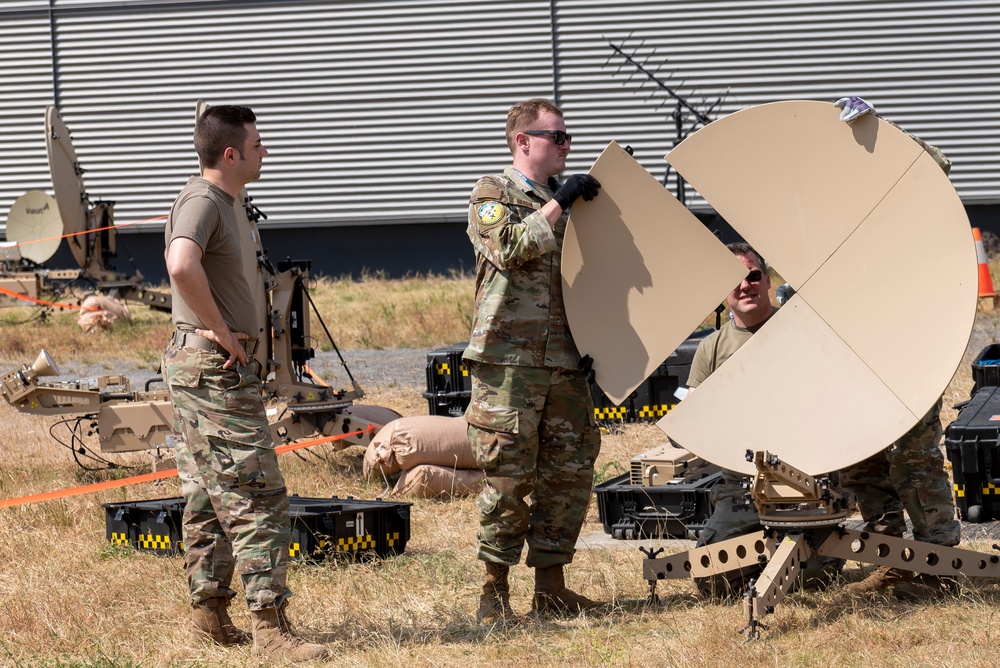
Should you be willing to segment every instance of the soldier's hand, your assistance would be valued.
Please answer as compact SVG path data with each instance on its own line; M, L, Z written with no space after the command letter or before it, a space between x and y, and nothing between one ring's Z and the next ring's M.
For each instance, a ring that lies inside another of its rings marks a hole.
M219 332L212 330L195 329L196 333L219 344L230 353L230 357L223 365L222 369L228 369L235 363L241 366L245 366L248 362L248 358L241 342L241 340L249 338L247 334L240 332L234 332L227 330Z
M576 199L581 197L586 201L590 201L597 195L600 184L596 178L588 174L574 174L568 178L564 184L555 192L553 198L560 206L564 210L568 209Z
M859 96L852 96L838 99L834 104L834 106L842 109L839 119L850 125L861 116L865 114L870 114L875 115L875 110L873 106Z

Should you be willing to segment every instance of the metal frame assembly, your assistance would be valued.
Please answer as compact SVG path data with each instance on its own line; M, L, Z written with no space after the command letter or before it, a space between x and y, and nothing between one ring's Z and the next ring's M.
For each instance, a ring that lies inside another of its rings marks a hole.
M807 560L814 554L945 577L1000 577L1000 555L950 547L846 528L841 523L849 513L841 496L831 488L829 478L808 476L768 453L748 451L748 460L755 464L757 471L751 481L748 495L760 513L764 530L666 557L656 556L663 550L642 549L648 558L643 562L643 577L649 583L650 601L657 602L656 585L659 580L707 577L766 563L763 573L755 580L751 580L743 598L746 624L739 631L747 631L748 639L759 639L761 630L768 630L762 621L790 591Z

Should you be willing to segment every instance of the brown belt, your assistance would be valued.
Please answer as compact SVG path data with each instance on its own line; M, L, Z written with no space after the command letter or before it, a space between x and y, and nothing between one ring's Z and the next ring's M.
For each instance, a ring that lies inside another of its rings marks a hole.
M228 356L230 353L222 345L202 336L192 332L180 330L175 330L173 337L173 343L179 347L185 347L208 351L215 352ZM246 339L238 340L247 355L252 357L256 351L258 343L258 338L248 338Z

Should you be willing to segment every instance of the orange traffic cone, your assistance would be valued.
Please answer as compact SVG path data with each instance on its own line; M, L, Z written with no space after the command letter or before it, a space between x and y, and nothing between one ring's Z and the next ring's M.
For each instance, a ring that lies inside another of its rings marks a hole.
M998 299L1000 296L994 289L980 229L973 227L972 231L976 249L978 266L978 295L980 300L985 299L993 299L993 308L997 308Z

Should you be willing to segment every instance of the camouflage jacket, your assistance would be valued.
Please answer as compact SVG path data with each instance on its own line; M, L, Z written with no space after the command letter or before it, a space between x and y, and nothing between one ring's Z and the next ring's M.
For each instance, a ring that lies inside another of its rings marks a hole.
M470 341L463 358L492 364L560 368L579 368L580 357L566 322L562 293L561 254L567 219L565 212L552 229L539 209L552 198L552 189L558 185L553 178L545 185L530 182L510 166L501 175L483 177L477 183L470 198L468 235L475 249L477 265L476 306Z

